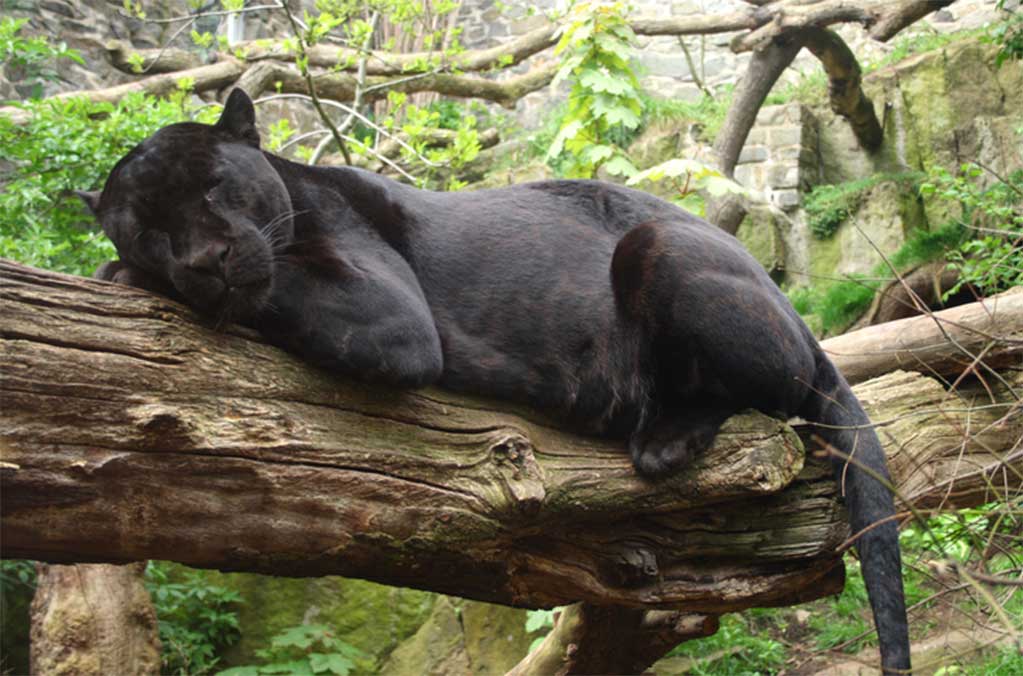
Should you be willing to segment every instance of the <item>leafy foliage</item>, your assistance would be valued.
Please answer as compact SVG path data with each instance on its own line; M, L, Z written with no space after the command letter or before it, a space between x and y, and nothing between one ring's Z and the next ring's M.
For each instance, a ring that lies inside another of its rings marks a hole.
M693 102L655 97L641 93L640 97L643 109L642 124L643 128L658 122L680 120L694 122L699 128L698 134L703 141L709 144L713 143L731 105L734 87L730 85L719 88L714 97L705 95Z
M65 58L84 65L84 61L76 50L70 49L62 42L52 46L44 37L24 37L19 34L28 19L1 18L0 23L0 63L6 71L22 84L32 86L31 98L39 98L42 94L42 86L44 82L55 78L56 74L52 69L53 60Z
M701 215L705 212L703 201L697 191L702 191L714 196L720 196L729 193L745 193L743 188L716 169L698 160L676 158L659 164L636 174L627 181L627 185L636 185L646 181L656 182L664 180L670 181L677 192L676 203L692 212Z
M700 640L682 643L670 652L669 656L684 656L693 659L695 663L688 672L702 676L750 676L777 672L785 662L785 645L768 634L771 629L778 633L783 630L784 618L779 611L755 609L745 613L724 615L720 619L720 628L716 634Z
M971 285L988 294L1023 284L1023 171L1018 171L1007 177L999 177L987 187L982 180L986 170L976 164L967 162L956 175L943 168L936 168L931 172L929 181L921 186L921 192L958 205L961 210L961 224L972 229L973 236L949 254L950 266L959 271L961 280L947 293L955 293L964 285Z
M217 652L239 640L238 616L233 607L242 600L236 591L209 583L203 572L151 561L146 568L145 584L150 593L157 613L160 639L162 646L162 674L209 674L219 660Z
M257 656L266 663L261 665L239 666L218 672L218 676L258 676L262 674L286 674L296 676L313 676L317 674L332 674L338 676L347 676L366 655L356 648L335 636L331 628L325 625L305 624L285 629L274 637L269 648L257 651Z
M571 18L562 31L554 53L564 58L551 86L569 77L573 82L565 115L547 153L548 161L559 160L567 177L591 178L601 165L610 175L631 176L636 170L623 150L629 134L640 127L642 106L639 96L639 83L629 63L634 35L625 18L626 6L623 2L605 3L579 3L573 8Z
M530 634L538 634L530 644L528 652L532 652L541 644L548 634L554 627L556 615L564 610L564 606L561 606L550 609L529 610L526 614L525 631Z
M169 100L162 100L140 93L130 94L116 103L93 103L81 98L51 99L22 104L32 115L27 124L19 125L0 114L0 161L8 167L3 177L5 184L0 197L0 255L32 265L87 276L101 263L116 257L113 246L95 227L92 217L72 190L100 188L104 179L118 159L139 142L162 126L194 116L201 121L213 121L219 111L212 107L198 109L189 102L187 89L179 89Z
M1023 59L1023 13L1018 3L1014 4L1005 0L998 0L996 7L1006 15L1004 20L996 23L991 29L990 40L1000 46L1000 51L996 58L996 63L999 67L1007 61Z
M803 205L811 231L818 239L825 239L833 235L842 223L858 209L864 197L873 187L885 182L913 183L919 179L921 175L915 172L906 173L883 173L874 175L867 178L835 185L816 185L803 200Z
M842 330L869 308L876 291L891 277L891 271L886 264L881 264L868 276L854 276L842 281L807 287L801 287L791 290L788 295L796 310L802 315L816 314L821 320L822 328L829 333ZM903 245L887 258L899 273L919 264L947 257L967 238L967 229L960 224L952 222L936 230L914 230Z

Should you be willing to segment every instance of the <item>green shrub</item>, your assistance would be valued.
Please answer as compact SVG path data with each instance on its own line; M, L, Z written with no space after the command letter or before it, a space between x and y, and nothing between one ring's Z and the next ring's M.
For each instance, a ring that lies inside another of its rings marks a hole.
M969 231L963 242L948 255L950 266L959 272L960 280L947 294L954 294L964 285L971 285L986 295L1023 284L1023 170L1004 177L993 173L995 181L987 185L981 179L987 170L975 163L965 163L956 174L942 168L932 169L927 181L920 188L922 194L957 204L962 214L959 224Z
M641 129L660 122L681 120L695 123L699 128L699 137L708 144L713 143L727 114L733 98L734 86L730 85L719 89L714 97L705 95L693 102L655 97L641 93L640 98L642 104Z
M210 673L219 661L218 652L239 640L238 616L234 608L242 600L236 591L210 583L202 572L151 560L146 568L145 584L151 595L157 614L162 652L162 674L196 675Z
M359 650L335 636L331 628L325 625L308 624L287 628L272 638L270 647L257 651L257 655L265 664L234 667L220 672L217 676L258 676L262 674L286 674L300 676L319 674L332 674L336 676L346 676L362 662L366 662L367 656Z
M556 161L569 177L592 178L599 167L614 176L630 176L637 171L623 150L640 127L642 106L639 96L640 86L630 62L634 35L625 17L627 8L624 2L607 3L580 3L573 6L554 51L563 60L551 86L567 78L572 82L564 118L546 153L547 161Z
M114 247L97 229L93 218L72 190L98 189L117 160L138 143L162 126L195 116L209 123L216 118L219 108L209 107L198 109L187 101L187 90L183 88L168 101L140 93L130 94L116 103L93 103L81 98L35 101L22 105L32 116L26 124L20 125L0 114L0 161L9 167L3 177L5 184L0 196L0 256L15 259L30 265L89 276L100 263L116 257Z
M671 651L668 655L688 657L696 662L688 673L704 676L733 676L775 673L785 664L785 645L771 637L769 633L780 633L784 628L783 613L774 609L752 609L741 614L730 614L720 617L720 627L717 633L704 639L682 643ZM731 653L726 658L717 659L722 652ZM705 662L701 662L701 658L711 658Z

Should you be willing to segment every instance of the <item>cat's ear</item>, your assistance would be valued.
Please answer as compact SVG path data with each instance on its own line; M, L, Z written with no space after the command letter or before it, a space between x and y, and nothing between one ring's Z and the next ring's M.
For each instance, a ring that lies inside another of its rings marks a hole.
M98 211L101 191L87 191L75 190L74 194L82 200L93 215L98 218Z
M219 129L226 131L232 136L253 146L259 148L260 138L255 126L255 112L253 102L245 91L240 88L234 88L230 94L226 102L221 116L215 126Z

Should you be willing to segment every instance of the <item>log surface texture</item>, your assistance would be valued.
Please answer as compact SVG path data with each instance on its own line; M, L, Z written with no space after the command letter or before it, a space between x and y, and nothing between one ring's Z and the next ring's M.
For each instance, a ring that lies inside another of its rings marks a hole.
M787 604L832 593L842 584L841 557L834 551L849 536L835 485L820 459L805 461L799 436L786 424L752 412L731 418L712 450L672 480L654 483L636 477L621 444L571 435L536 413L434 390L404 392L355 384L307 366L242 329L212 330L185 307L139 290L0 262L0 498L2 555L56 562L122 562L156 557L195 566L286 575L339 574L513 605L541 607L580 601L636 607L683 607L692 612L720 613L756 605ZM893 422L883 440L897 444L905 477L921 476L917 457L967 457L981 488L960 500L980 500L1008 438L1018 434L1019 420L1009 419L977 450L953 430L936 439L914 432L910 439L891 437L902 428ZM883 387L865 400L869 408L887 406L886 391L898 392L900 405L924 411L936 407L963 408L939 386L928 393L919 374L898 373L901 386ZM927 481L920 479L918 494L927 495Z

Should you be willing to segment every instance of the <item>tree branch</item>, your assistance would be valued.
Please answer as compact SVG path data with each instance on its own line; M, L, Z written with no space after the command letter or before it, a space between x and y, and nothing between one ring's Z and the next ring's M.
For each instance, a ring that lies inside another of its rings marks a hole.
M855 56L843 39L833 31L810 27L801 34L805 45L820 61L829 79L830 106L832 111L848 120L857 139L864 149L872 151L880 147L883 137L883 132L871 102L861 87L861 69Z
M172 559L189 565L289 575L341 574L514 605L545 607L576 602L650 608L686 608L687 612L715 614L816 595L839 561L834 550L848 535L829 469L817 459L804 463L799 440L785 424L751 412L729 420L714 447L687 470L664 482L648 482L636 476L619 442L572 437L535 412L500 413L497 405L437 391L404 392L346 383L268 346L247 330L212 331L182 306L139 290L2 263L0 267L0 396L0 471L3 555L58 562ZM956 494L959 505L989 497L991 473L1001 471L1013 491L1022 457L1001 458L1020 433L1021 415L995 427L1007 405L974 409L922 375L904 374L863 399L893 452L895 473L915 500L930 499L921 468L941 464L945 479L961 474L975 482ZM978 441L960 432L990 427Z
M1017 288L976 303L968 304L927 315L908 318L868 327L822 341L822 347L850 383L857 383L898 369L914 371L954 379L971 366L976 354L985 353L985 363L995 368L1019 367L1023 358L1023 289Z

